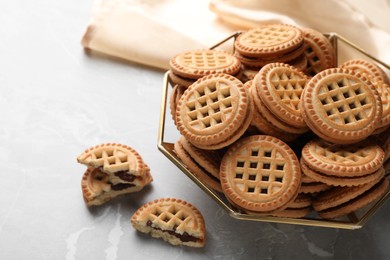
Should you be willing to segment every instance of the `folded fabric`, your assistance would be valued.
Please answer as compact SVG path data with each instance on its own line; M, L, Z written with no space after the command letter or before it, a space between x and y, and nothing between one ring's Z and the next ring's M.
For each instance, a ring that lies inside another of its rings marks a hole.
M82 39L82 45L86 48L128 60L155 67L167 69L169 60L173 55L186 49L195 49L204 48L207 46L193 39L178 31L173 27L168 26L153 18L150 14L146 13L145 8L130 1L111 0L100 0L95 2L92 12L92 16L86 31Z
M218 15L226 24L243 29L248 29L257 25L268 23L287 23L296 25L300 27L309 27L322 32L334 32L346 38L370 54L384 61L390 62L390 34L375 25L369 20L352 5L352 1L329 0L325 1L293 0L273 0L275 1L261 0L254 1L248 0L211 0L210 5L210 9ZM369 2L355 2L360 4L360 8L372 5L374 2L381 3L377 1ZM390 11L390 6L383 1L382 6L386 9ZM382 25L388 24L383 20L387 17L382 16ZM345 53L347 57L349 53Z
M184 51L209 47L238 30L244 30L264 24L275 23L283 23L294 24L301 27L309 27L324 32L335 32L345 37L374 56L386 62L390 62L390 34L377 26L382 21L383 27L388 25L384 20L388 16L384 15L375 18L375 24L368 20L359 10L370 4L365 1L337 0L320 1L298 0L206 0L191 1L169 0L164 1L128 0L97 0L92 11L92 16L82 40L84 47L135 62L164 69L168 68L169 59L176 54ZM376 4L381 4L384 10L390 10L389 4L384 0L375 0ZM359 4L357 9L351 2ZM365 10L380 10L378 8Z

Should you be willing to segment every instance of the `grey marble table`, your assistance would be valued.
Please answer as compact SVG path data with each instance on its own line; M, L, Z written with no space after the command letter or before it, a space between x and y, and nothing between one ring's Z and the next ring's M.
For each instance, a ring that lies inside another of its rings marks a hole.
M84 53L80 41L89 17L92 1L51 1L47 0L27 1L16 0L0 2L0 248L0 259L231 259L390 259L390 203L386 204L362 229L353 231L255 222L246 222L233 219L181 172L157 150L157 136L163 72L101 55ZM128 144L137 150L151 167L154 178L153 184L141 192L115 200L104 206L88 209L84 204L79 183L85 167L76 163L76 156L86 148L104 142L118 142ZM204 249L195 249L171 246L164 242L138 233L131 227L129 219L138 207L149 201L161 197L175 197L185 199L197 206L205 218L207 229L207 243Z

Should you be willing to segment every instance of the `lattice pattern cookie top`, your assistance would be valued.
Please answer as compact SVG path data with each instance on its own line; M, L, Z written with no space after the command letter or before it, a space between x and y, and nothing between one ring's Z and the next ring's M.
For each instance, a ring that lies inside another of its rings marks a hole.
M226 74L216 74L204 77L198 80L185 91L181 98L177 107L176 120L179 131L192 143L209 144L216 144L225 140L241 126L245 119L250 108L250 97L248 91L240 81L234 77Z
M92 167L96 168L100 168L104 171L110 173L114 173L122 171L130 173L134 175L139 176L145 173L148 168L137 151L130 147L122 144L114 143L104 143L106 144L97 145L85 150L82 154L77 157L77 161L82 164Z
M386 74L379 66L372 62L366 60L358 59L355 59L344 62L340 67L354 71L368 76L374 86L377 90L381 98L383 114L381 119L378 125L378 128L385 127L390 124L390 83L389 79Z
M170 67L173 73L188 78L197 79L206 75L220 73L224 73L232 75L236 74L239 70L241 65L240 61L232 55L226 52L214 50L210 50L196 50L184 52L177 55L170 60Z
M352 71L339 68L334 68L322 71L311 79L304 90L302 95L303 113L304 118L308 126L319 136L329 141L337 143L352 143L362 140L371 134L376 128L382 116L382 104L378 92L367 78L360 74Z
M390 85L386 84L385 82L379 81L374 81L373 84L377 90L380 96L382 104L382 109L383 111L381 120L378 126L379 127L384 127L389 125L390 123Z
M359 59L353 59L347 61L340 65L341 68L349 69L354 71L357 72L367 74L376 80L379 80L384 82L388 84L390 84L389 78L388 77L384 71L384 70L374 63L367 60Z
M260 97L269 110L281 120L296 127L306 127L306 124L303 119L300 110L300 98L303 90L309 79L305 74L291 66L283 63L272 63L263 67L256 76L254 82L255 85Z
M313 76L323 70L337 66L336 65L336 57L335 52L332 46L327 38L321 33L317 31L310 28L303 28L302 30L304 38L304 55L306 56L308 64L305 72L308 76Z
M131 218L131 222L134 228L143 233L149 233L154 237L161 237L166 241L174 245L178 245L182 244L187 246L200 247L204 245L206 236L205 231L205 223L202 215L196 207L189 203L180 199L168 198L164 198L155 200L146 204L137 210Z
M240 35L235 42L235 47L238 52L249 57L269 57L275 55L281 55L289 52L299 47L303 42L303 36L301 30L294 26L285 24L273 24L271 25L264 25L260 27L249 30Z
M284 143L275 137L263 135L256 135L243 138L230 147L223 157L220 169L220 177L223 190L226 196L237 206L245 210L256 212L267 212L278 209L281 209L296 196L301 180L301 175L299 163L293 151Z
M338 176L360 176L372 173L377 170L382 166L384 158L384 151L380 146L373 143L363 142L348 145L334 144L321 139L316 139L307 143L302 150L302 157L309 167L317 171L326 173L326 174Z

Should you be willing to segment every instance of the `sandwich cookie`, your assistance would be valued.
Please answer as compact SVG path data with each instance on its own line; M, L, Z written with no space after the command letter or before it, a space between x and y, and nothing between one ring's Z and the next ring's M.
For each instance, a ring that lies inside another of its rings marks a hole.
M377 180L363 185L348 187L335 187L320 194L314 199L313 204L314 209L318 211L319 216L325 219L332 219L344 216L362 208L372 202L380 198L384 194L388 191L389 183L387 178L382 178Z
M281 56L294 50L299 48L303 43L303 36L301 30L294 26L286 24L271 24L269 25L264 25L260 27L249 30L241 34L235 41L235 48L237 52L248 57L263 58L268 58Z
M185 91L180 99L177 107L176 118L177 127L179 131L190 143L199 148L209 150L219 149L228 146L234 142L245 133L252 119L253 109L253 102L248 91L241 81L234 77L227 74L213 74L202 78L198 80Z
M256 76L254 80L254 83L258 96L270 112L286 124L298 128L307 128L306 124L303 119L300 110L300 98L303 90L308 82L309 78L300 71L290 65L282 63L272 63L263 67Z
M304 38L304 55L307 60L307 67L304 71L307 75L311 77L324 70L335 67L337 62L336 55L335 51L328 39L328 38L321 33L313 29L309 28L301 28Z
M286 208L288 203L294 200L297 195L301 180L301 173L298 160L289 146L275 137L262 135L254 135L248 137L242 138L230 147L224 155L221 163L220 172L220 178L223 191L226 196L232 204L241 209L248 212L268 213Z
M382 105L380 95L368 78L361 74L349 70L338 68L331 68L323 71L314 76L308 83L304 89L301 98L302 110L301 108L302 115L306 123L315 134L324 139L331 142L345 144L358 142L366 138L373 133L382 117Z
M87 206L96 206L101 205L121 195L137 192L141 190L148 184L153 180L149 170L142 177L138 177L131 181L125 181L118 179L120 178L113 177L97 168L89 167L85 172L82 177L81 186L84 200Z
M86 150L76 158L78 162L87 166L88 168L84 174L82 180L82 189L84 198L88 206L97 205L102 204L119 195L139 191L145 186L151 183L153 179L150 173L150 169L140 156L137 151L130 147L122 144L114 143L107 143L94 146Z
M349 177L366 176L375 172L382 167L384 159L384 151L380 146L366 141L350 145L334 144L321 139L314 139L305 145L302 150L302 159L305 164L306 165L313 170L329 176L344 177Z
M198 209L190 203L179 199L171 198L163 198L161 199L157 199L146 204L137 210L131 218L131 223L134 228L140 232L148 234L155 238L160 238L169 243L176 246L180 245L199 248L204 246L206 238L206 232L204 218Z
M184 52L172 57L169 63L170 67L170 78L173 83L187 87L200 78L207 75L221 73L232 75L239 73L241 65L241 62L234 56L226 52L222 51L206 49L202 49L198 50L193 50Z
M192 145L182 136L174 145L174 151L178 157L189 171L201 182L207 186L218 192L222 192L222 190L219 178L219 160L216 151L204 150L203 151L197 148ZM216 160L212 162L212 158L216 158Z

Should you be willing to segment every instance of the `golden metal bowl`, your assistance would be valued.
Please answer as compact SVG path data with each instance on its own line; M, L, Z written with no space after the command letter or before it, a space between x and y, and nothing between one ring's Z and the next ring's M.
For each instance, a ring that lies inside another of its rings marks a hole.
M231 216L236 219L257 221L279 223L302 225L310 226L349 229L360 229L386 201L390 196L390 189L378 200L357 211L347 215L343 219L331 220L320 219L314 211L304 218L287 218L267 216L262 216L244 213L240 211L230 204L223 194L215 191L209 188L196 177L193 173L189 171L176 155L173 148L175 142L179 139L180 135L175 126L167 107L169 108L169 102L168 98L171 92L171 81L169 77L169 71L167 71L164 76L162 94L162 99L160 115L160 119L158 137L158 149L198 186L215 201ZM339 64L346 60L354 58L362 58L371 60L390 72L390 66L369 54L359 47L336 33L325 33L336 51L338 63ZM227 47L222 45L230 43L230 50L234 52L234 41L241 32L236 32L210 48L211 49L219 47ZM340 50L348 49L349 53L353 52L353 57L342 57ZM386 172L386 178L390 178L390 172Z

